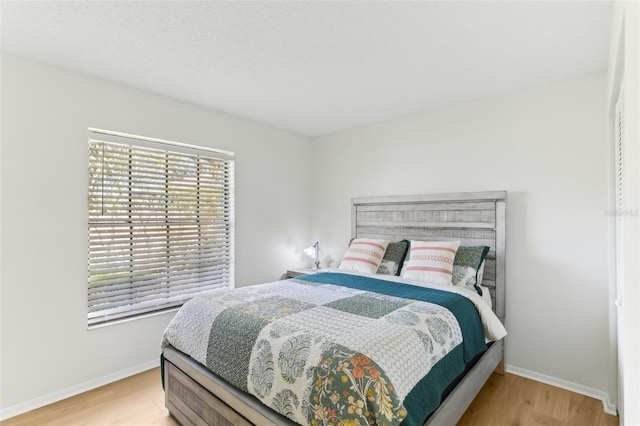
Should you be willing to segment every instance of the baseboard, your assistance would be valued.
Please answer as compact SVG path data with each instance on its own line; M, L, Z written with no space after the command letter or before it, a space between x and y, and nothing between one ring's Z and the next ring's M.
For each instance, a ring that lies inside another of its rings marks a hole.
M617 415L617 408L615 404L611 402L608 393L588 387L571 382L524 369L512 365L506 364L506 372L533 380L553 386L600 400L602 401L604 412L613 415Z
M65 399L94 389L148 370L159 367L159 356L158 360L145 363L113 373L91 380L54 392L50 393L23 403L0 409L0 421L28 412Z

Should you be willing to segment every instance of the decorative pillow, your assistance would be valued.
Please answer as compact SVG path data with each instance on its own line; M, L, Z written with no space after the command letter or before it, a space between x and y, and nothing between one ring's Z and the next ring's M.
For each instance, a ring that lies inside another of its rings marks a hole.
M385 252L382 263L378 269L377 274L395 275L399 275L409 247L409 240L403 240L398 242L389 243Z
M484 265L484 260L489 250L489 247L483 246L470 247L464 246L459 248L456 254L454 264L453 285L463 286L471 290L475 290L478 294L482 295L482 291L480 287L482 276L479 272Z
M378 268L376 274L381 275L397 275L398 269L398 265L396 262L383 260Z
M403 273L403 278L439 284L452 285L453 265L456 254L460 241L436 242L412 241L411 242L409 259Z
M382 261L384 254L389 243L388 240L371 239L363 238L357 238L352 241L341 263L337 269L342 270L375 274L378 269Z
M453 273L452 280L453 285L458 286L464 287L470 290L476 291L480 295L482 295L482 290L477 283L477 277L476 279L477 272L474 268L463 266L458 266L454 265L453 269Z
M474 286L476 281L476 273L475 269L469 267L461 266L456 266L454 263L453 270L452 281L453 285L466 287L470 289L475 290Z

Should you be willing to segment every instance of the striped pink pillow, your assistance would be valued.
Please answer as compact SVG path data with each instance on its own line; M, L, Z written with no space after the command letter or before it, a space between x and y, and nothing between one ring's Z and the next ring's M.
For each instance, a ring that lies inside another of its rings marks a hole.
M452 280L453 264L460 241L436 242L412 241L410 247L410 256L403 273L402 278L439 284L452 285Z
M379 267L389 242L388 240L359 238L353 240L341 262L338 269L341 270L368 273L375 274Z

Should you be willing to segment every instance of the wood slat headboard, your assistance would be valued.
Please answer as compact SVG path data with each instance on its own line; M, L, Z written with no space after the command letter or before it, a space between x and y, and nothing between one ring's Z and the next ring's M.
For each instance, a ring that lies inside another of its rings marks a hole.
M407 240L437 241L460 240L463 246L485 245L491 248L485 262L484 278L481 284L490 289L494 311L504 324L505 314L505 239L506 191L492 191L492 192L458 193L406 196L363 197L352 199L352 238L380 238L392 241Z

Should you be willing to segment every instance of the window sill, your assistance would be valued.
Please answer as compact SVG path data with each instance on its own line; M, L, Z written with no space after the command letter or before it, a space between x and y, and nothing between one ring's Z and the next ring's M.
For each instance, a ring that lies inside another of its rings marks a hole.
M88 330L92 330L130 322L151 317L162 315L169 313L175 313L180 309L180 305L176 307L160 311L152 312L134 316L130 317L120 318L96 324L88 325L87 328Z

